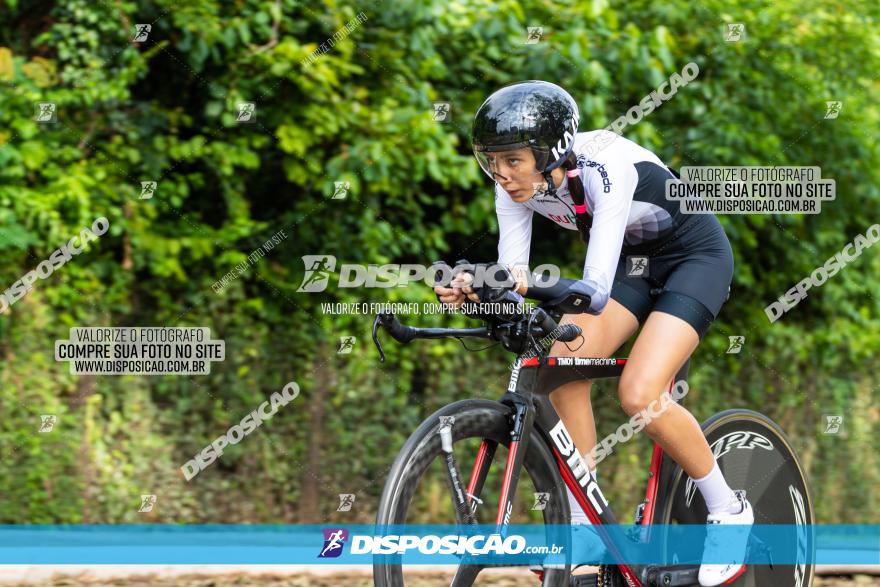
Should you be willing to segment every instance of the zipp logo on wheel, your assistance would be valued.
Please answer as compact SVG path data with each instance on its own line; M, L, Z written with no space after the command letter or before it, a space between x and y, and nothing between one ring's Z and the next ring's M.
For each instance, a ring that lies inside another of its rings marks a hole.
M337 529L329 528L323 530L324 537L324 541L322 549L317 558L334 558L338 557L342 554L345 542L348 540L349 534L348 530L344 529Z
M774 448L773 443L765 437L755 432L743 431L736 431L727 434L711 444L712 451L716 459L720 459L734 448L752 450L759 448L773 452ZM686 485L686 505L690 506L696 492L696 487L692 479L688 477Z

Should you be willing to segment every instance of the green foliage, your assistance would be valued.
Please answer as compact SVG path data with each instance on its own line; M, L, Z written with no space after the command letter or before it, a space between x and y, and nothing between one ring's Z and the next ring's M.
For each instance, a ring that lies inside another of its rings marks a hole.
M691 60L699 64L700 76L625 135L656 152L671 165L816 165L837 182L837 198L816 215L721 216L737 257L733 295L693 358L689 405L699 420L728 407L758 408L782 424L807 464L820 521L871 523L880 512L880 419L876 356L880 341L880 252L871 248L772 326L762 309L879 219L880 187L877 4L868 2L606 2L401 2L362 8L368 19L347 33L357 8L285 0L109 2L64 1L35 14L23 3L7 0L0 14L0 282L6 288L100 216L109 218L111 229L0 316L0 522L273 522L329 519L342 492L358 494L353 520L370 521L388 466L406 437L426 415L444 403L473 395L496 398L504 390L510 356L497 349L469 355L454 340L385 348L390 361L380 365L369 342L371 315L327 315L322 302L433 302L426 286L368 290L329 288L321 294L299 293L304 255L333 254L342 263L372 264L494 259L498 239L490 188L469 151L469 121L484 98L500 85L524 79L546 79L564 85L579 101L584 129L604 127ZM207 326L226 343L226 360L201 377L76 377L54 358L54 340L67 338L70 326ZM292 379L301 386L301 396L188 484L179 474L180 465ZM649 448L645 440L624 445L600 467L603 488L624 519L644 485ZM583 245L537 220L532 261L558 263L574 276L583 262ZM593 397L601 437L623 421L613 381L599 383ZM216 294L212 286L280 229L288 238ZM33 120L36 102L56 102L59 122L45 125ZM822 435L825 414L845 415L845 435ZM452 102L452 122L443 125L432 120L433 101ZM463 317L409 316L418 325L469 324ZM725 23L745 23L745 41L724 43ZM235 122L239 102L256 103L256 123ZM158 495L155 514L137 513L142 494ZM134 24L152 22L149 41L133 43ZM542 43L525 44L526 25L546 28ZM742 354L725 354L730 335L747 336ZM344 35L310 64L306 58L339 30ZM844 102L839 119L823 119L827 100ZM352 354L335 353L342 335L358 337ZM42 414L58 415L54 432L37 433ZM159 182L153 199L140 199L142 180ZM332 200L336 181L351 183L346 200Z

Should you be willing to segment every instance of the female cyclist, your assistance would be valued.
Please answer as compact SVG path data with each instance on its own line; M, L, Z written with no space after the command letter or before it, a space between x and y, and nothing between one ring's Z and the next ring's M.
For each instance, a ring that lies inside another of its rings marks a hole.
M654 153L608 130L578 133L579 109L569 93L555 84L534 80L508 85L492 94L480 107L474 119L472 142L477 162L495 183L495 204L499 227L498 262L509 267L520 282L518 293L529 293L523 271L529 260L533 212L537 212L564 228L578 231L587 246L582 279L573 288L589 305L564 315L561 322L574 322L583 330L585 342L573 352L557 341L550 351L555 356L609 357L642 326L619 381L618 393L623 410L632 417L669 389L675 375L688 359L727 299L733 271L733 254L728 240L715 215L682 214L679 202L665 199L665 181L677 178ZM701 492L709 511L704 560L717 562L718 551L730 557L730 564L701 564L699 584L710 587L734 580L742 571L748 533L720 547L712 524L753 525L754 513L743 492L730 489L696 420L683 406L674 403L644 429L683 468ZM591 380L572 382L555 390L550 399L592 471L596 467L589 454L598 441L590 401ZM463 274L447 287L434 288L441 302L456 304L479 299ZM585 515L569 491L573 523L588 523ZM627 256L647 257L647 264L627 265ZM656 302L649 293L653 288L663 288Z

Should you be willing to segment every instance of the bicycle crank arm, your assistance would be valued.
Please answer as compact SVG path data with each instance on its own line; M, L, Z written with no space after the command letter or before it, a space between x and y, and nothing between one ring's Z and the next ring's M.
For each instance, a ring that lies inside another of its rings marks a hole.
M678 565L674 568L657 567L649 566L643 572L641 577L647 577L646 585L661 587L683 586L698 585L699 565ZM773 568L772 556L767 545L756 537L750 536L749 552L755 552L757 556L764 556L768 565ZM753 560L753 556L747 556L747 560Z
M699 565L691 565L687 566L680 566L675 568L649 567L647 571L648 580L647 585L659 587L685 586L698 585L698 581Z

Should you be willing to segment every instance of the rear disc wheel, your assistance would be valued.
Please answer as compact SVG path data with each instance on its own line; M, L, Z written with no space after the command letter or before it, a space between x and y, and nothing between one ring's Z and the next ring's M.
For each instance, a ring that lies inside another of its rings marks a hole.
M731 584L737 587L811 587L814 578L815 542L813 533L814 513L808 482L791 443L779 426L764 415L754 411L737 409L718 413L704 423L702 428L728 484L733 490L744 490L755 512L755 524L781 524L797 526L796 564L775 564L772 570L768 564L747 564L746 571ZM661 499L655 517L656 524L706 524L708 512L704 501L692 480L665 454L663 466L673 467L669 489ZM755 560L757 544L750 540L750 561Z

